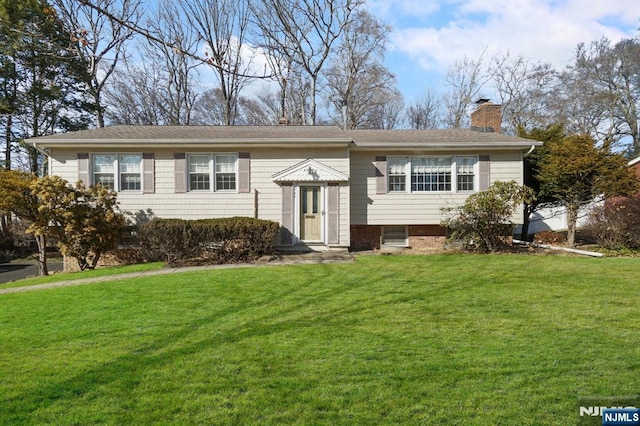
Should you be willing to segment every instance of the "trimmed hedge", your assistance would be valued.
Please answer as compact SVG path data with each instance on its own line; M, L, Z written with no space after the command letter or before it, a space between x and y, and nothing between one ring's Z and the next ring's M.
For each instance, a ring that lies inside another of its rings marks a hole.
M276 222L245 217L233 217L229 218L194 220L168 219L155 219L141 226L139 232L140 247L148 261L166 261L169 265L188 264L211 264L230 263L242 261L251 261L263 256L272 254L276 248L274 244L280 225Z

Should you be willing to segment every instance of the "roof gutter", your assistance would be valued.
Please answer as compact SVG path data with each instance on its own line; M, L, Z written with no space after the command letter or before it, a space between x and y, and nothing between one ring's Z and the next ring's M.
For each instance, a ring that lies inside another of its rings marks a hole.
M390 143L378 144L356 144L350 149L354 151L374 151L384 149L384 150L403 151L429 150L430 151L452 151L487 150L520 150L529 149L527 155L534 149L536 145L526 144L518 144L501 142L493 143L478 143L461 142L457 143L443 143L417 144Z
M535 150L536 146L537 145L531 145L531 146L528 152L523 155L523 158L527 157L529 155Z
M49 156L49 152L45 149L38 146L38 145L34 140L33 142L29 142L37 151L47 157Z
M40 144L49 148L57 147L55 148L99 147L103 148L116 147L148 146L159 147L199 147L206 146L225 147L236 147L241 146L255 148L281 148L300 147L304 148L309 146L318 147L346 147L353 143L350 139L328 139L320 138L306 139L302 142L298 139L262 139L252 138L250 139L143 139L87 139L83 140L65 139L60 139L40 140Z

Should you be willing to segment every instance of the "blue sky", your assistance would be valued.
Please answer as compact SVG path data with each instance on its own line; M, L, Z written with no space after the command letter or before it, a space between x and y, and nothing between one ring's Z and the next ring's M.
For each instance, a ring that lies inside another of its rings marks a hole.
M613 42L639 36L640 18L640 0L369 0L366 5L372 13L393 27L390 44L386 59L386 65L397 77L399 88L408 102L428 90L438 93L443 91L442 78L448 67L457 60L467 57L476 59L485 48L488 56L500 53L520 54L535 61L549 62L557 69L564 68L571 60L576 47L581 42L587 43L605 36Z

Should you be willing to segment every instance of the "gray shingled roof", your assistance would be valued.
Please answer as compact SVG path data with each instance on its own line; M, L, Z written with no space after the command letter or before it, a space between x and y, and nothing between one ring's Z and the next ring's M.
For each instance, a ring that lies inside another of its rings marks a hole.
M122 125L33 138L28 141L41 146L84 146L100 144L127 145L158 145L175 144L194 145L251 144L268 146L275 145L326 144L349 144L355 149L369 149L386 148L390 149L431 148L468 148L472 147L485 148L527 148L541 143L526 139L495 133L486 133L469 130L448 129L426 130L350 130L346 131L334 126L126 126Z
M260 141L292 140L311 139L334 140L343 142L350 141L349 137L339 128L334 126L138 126L120 125L116 126L58 134L36 138L33 141L46 146L48 141L54 143L61 141L107 141L114 142L123 140L141 142L172 141L208 141L215 142Z
M530 145L532 141L528 139L491 132L483 132L464 129L431 129L427 130L348 130L345 132L356 141L357 145L373 145L395 143L450 143L454 142L471 143L485 143L489 142L516 143L524 143Z

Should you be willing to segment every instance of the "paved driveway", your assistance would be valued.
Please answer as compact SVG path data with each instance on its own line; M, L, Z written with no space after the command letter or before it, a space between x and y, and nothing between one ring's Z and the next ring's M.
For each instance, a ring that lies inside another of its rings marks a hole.
M21 260L8 263L0 264L0 283L4 283L18 280L30 277L37 276L39 269L36 261ZM49 272L60 271L63 266L61 262L48 262Z

